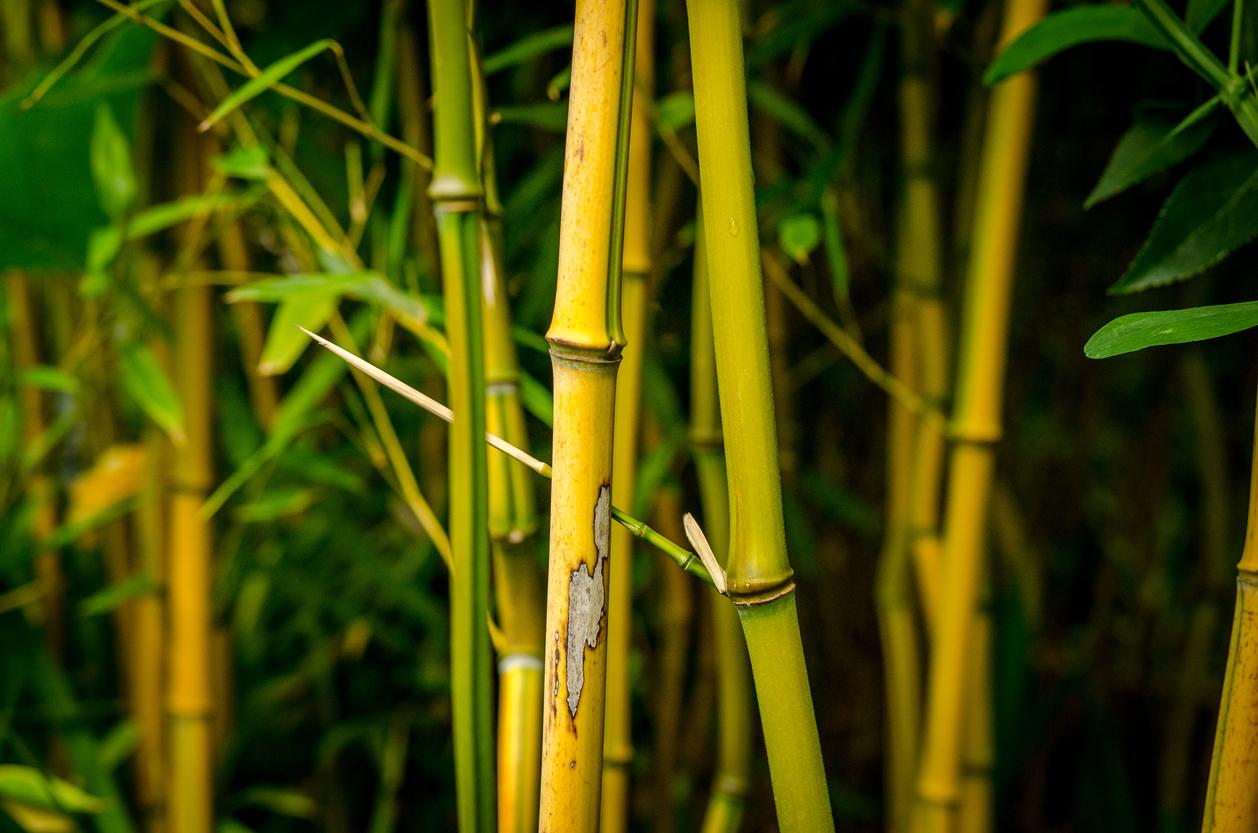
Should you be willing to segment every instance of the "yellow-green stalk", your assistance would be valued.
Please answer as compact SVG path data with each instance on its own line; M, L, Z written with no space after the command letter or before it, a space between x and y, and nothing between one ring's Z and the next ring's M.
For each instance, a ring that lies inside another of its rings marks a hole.
M1255 451L1251 470L1250 495L1245 543L1238 566L1236 603L1202 824L1203 833L1237 833L1258 829L1258 756L1253 753L1258 744L1258 686L1252 683L1258 675L1258 420L1255 416Z
M688 7L702 195L703 226L709 273L721 278L711 283L710 294L725 449L730 483L731 536L727 572L728 592L738 611L751 660L780 828L785 832L833 830L828 793L797 617L793 574L786 551L758 237L752 182L744 66L737 0L689 0Z
M928 677L926 716L911 829L917 833L951 833L958 829L962 797L962 749L966 699L976 697L986 675L974 675L968 662L976 650L974 625L980 589L989 495L994 463L994 446L1000 435L1010 298L1033 115L1034 79L1024 73L1005 82L993 92L984 139L975 213L974 247L968 270L952 429L955 439L951 450L941 572ZM1007 44L1043 16L1044 0L1008 0L1000 43ZM973 807L966 815L982 819L987 810ZM990 721L990 714L969 717Z
M652 264L650 232L650 204L653 85L653 0L639 0L633 98L628 157L621 300L625 347L616 390L612 477L619 503L632 507L637 472L642 371L645 352L648 280ZM603 833L624 833L628 823L629 771L634 752L631 733L629 660L631 651L632 615L633 536L619 524L611 531L611 556L608 569L606 703L600 828Z
M525 465L505 454L491 454L488 458L488 519L494 575L493 586L496 608L499 687L498 730L498 833L524 833L535 830L538 814L541 736L543 630L545 623L545 575L536 550L537 519L531 473ZM474 51L472 64L476 99L476 117L485 194L482 234L482 297L483 301L487 431L520 449L529 448L520 390L520 379L504 272L502 237L502 213L486 116L485 87L478 53Z
M711 613L716 656L717 748L715 772L701 833L732 833L740 827L748 787L751 758L751 683L746 646L735 608L716 598ZM706 258L700 209L695 248L691 338L691 442L703 513L703 526L722 568L727 567L729 528L729 501L720 420Z
M434 88L434 168L429 194L434 206L443 274L446 328L450 348L449 391L455 417L449 434L449 475L451 552L451 690L459 828L466 833L486 833L495 827L494 750L491 708L491 666L488 618L489 555L484 351L482 341L481 258L482 190L474 105L474 94L467 8L463 0L436 0L428 4Z
M605 703L607 563L610 547L613 421L617 370L624 341L620 314L619 279L623 237L624 187L636 27L636 1L578 0L576 7L561 216L559 262L555 309L548 333L554 378L554 449L547 599L540 831L596 831L599 825Z

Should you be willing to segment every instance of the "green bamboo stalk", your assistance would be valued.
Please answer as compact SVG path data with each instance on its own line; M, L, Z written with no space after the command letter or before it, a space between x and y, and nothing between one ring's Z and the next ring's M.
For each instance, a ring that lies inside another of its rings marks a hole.
M459 828L466 833L486 833L494 827L495 801L490 644L487 625L489 564L487 455L483 438L486 431L485 381L480 269L482 186L477 152L467 8L462 0L435 0L428 5L434 86L434 168L430 191L440 244L447 332L450 347L449 390L455 415L450 434L449 459L451 554L451 690Z
M751 683L746 646L735 608L716 599L711 608L716 657L717 759L712 788L702 826L702 833L733 833L739 829L749 782L751 759ZM696 236L691 337L691 443L699 486L704 523L709 539L722 567L726 566L729 535L729 499L720 421L707 266L700 208Z
M796 611L793 575L786 552L758 238L752 183L744 69L738 3L734 0L689 0L688 5L705 235L711 273L722 275L710 292L723 430L731 490L732 532L727 570L729 593L737 608L750 655L780 826L784 832L833 830L827 786Z

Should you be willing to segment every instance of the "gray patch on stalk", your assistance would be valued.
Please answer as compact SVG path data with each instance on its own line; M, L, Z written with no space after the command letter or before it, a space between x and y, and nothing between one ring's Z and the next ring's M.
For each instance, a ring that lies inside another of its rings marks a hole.
M605 588L603 578L603 565L608 556L611 516L610 487L605 484L600 487L594 510L593 529L596 559L592 575L584 562L570 574L568 601L568 621L566 661L567 702L571 716L575 719L584 683L585 649L597 647L605 603Z

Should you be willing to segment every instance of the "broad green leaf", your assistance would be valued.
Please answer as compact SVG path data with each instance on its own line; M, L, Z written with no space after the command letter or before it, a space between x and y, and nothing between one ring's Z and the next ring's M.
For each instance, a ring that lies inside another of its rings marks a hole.
M574 28L570 25L562 25L527 35L484 59L482 66L484 74L488 76L517 65L544 54L551 52L571 48Z
M1132 126L1121 138L1095 187L1086 199L1084 205L1086 209L1178 164L1193 155L1203 144L1213 130L1213 122L1200 118L1190 121L1191 117L1177 124L1163 113L1139 114Z
M226 98L214 110L199 126L199 130L207 130L232 112L246 103L279 83L301 65L315 56L327 50L337 48L335 42L329 39L323 39L313 43L272 63Z
M324 292L316 291L304 294L291 296L280 303L271 322L257 371L264 375L274 375L286 372L310 343L310 339L300 331L299 326L318 333L336 310L338 299L335 295Z
M0 798L11 800L37 808L48 810L77 813L95 813L103 809L104 804L102 800L67 782L46 774L35 768L10 764L0 765Z
M1196 168L1182 178L1164 203L1147 240L1126 272L1111 289L1111 293L1127 293L1162 285L1196 275L1258 235L1258 152L1249 151L1219 158Z
M1165 38L1139 10L1131 6L1102 3L1075 7L1051 14L1026 31L1001 52L984 74L984 84L992 85L1027 69L1073 46L1100 41L1119 41L1166 49L1170 47Z
M181 403L173 387L154 356L148 348L142 344L131 342L122 346L120 353L120 368L123 387L140 408L180 446L184 443L184 416Z
M806 213L787 215L778 225L778 239L780 247L795 262L802 265L808 261L812 253L822 241L822 232L820 224L812 214Z
M1163 311L1141 312L1122 316L1106 324L1089 339L1084 348L1085 355L1094 359L1108 358L1148 347L1201 341L1228 335L1258 326L1258 301Z
M678 91L666 95L658 99L655 103L655 118L660 130L674 133L694 123L695 115L695 105L693 94L688 91Z
M80 603L80 614L86 618L97 616L111 612L126 602L139 597L152 594L160 588L157 582L148 574L136 574L113 584L87 597Z
M118 124L108 103L102 101L97 104L90 146L90 166L99 201L102 209L109 217L116 219L122 217L131 206L136 196L137 186L129 141Z
M26 368L19 373L19 382L45 390L75 395L81 390L81 384L76 377L57 368L43 365Z

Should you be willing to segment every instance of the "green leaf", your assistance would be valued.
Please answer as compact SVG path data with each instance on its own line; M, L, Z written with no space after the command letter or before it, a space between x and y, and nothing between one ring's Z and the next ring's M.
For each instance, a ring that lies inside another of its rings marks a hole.
M778 123L784 128L808 142L818 151L823 151L830 145L830 139L806 111L791 99L764 82L752 81L748 87L748 96L750 104Z
M229 303L246 302L282 302L298 297L312 297L322 295L329 297L338 297L374 279L382 278L379 273L367 271L346 273L297 273L254 281L236 288L227 293L225 298Z
M1190 29L1195 33L1200 34L1218 15L1222 10L1230 4L1231 0L1188 0L1185 21Z
M849 297L849 271L844 240L838 214L838 202L834 192L828 190L823 195L821 201L825 249L836 296L840 298Z
M498 107L491 113L490 120L492 125L505 124L515 124L535 127L561 134L566 130L567 114L567 102L544 102L540 103Z
M237 147L226 154L215 157L212 161L214 169L225 176L254 181L263 181L272 171L266 150L259 144L247 147Z
M150 576L146 574L133 575L87 597L80 603L80 613L85 619L111 612L126 602L144 595L150 595L159 589L158 583Z
M821 226L816 217L808 213L800 213L787 216L781 220L778 226L778 239L780 247L795 262L802 265L808 261L812 253L822 241Z
M1029 29L1006 47L985 72L983 82L992 85L1027 69L1073 46L1100 41L1121 41L1169 50L1170 45L1162 34L1134 7L1123 5L1100 4L1080 6L1051 14Z
M1177 124L1163 113L1138 114L1132 126L1121 138L1095 187L1085 200L1084 207L1086 209L1178 164L1193 155L1203 144L1213 130L1214 123L1203 118L1194 118L1195 113ZM1212 98L1213 106L1217 106L1218 100Z
M101 767L107 772L113 772L120 764L134 753L139 744L141 737L140 731L134 720L124 719L100 739L98 747L98 757Z
M104 804L102 800L63 780L47 775L35 768L10 764L0 765L0 798L15 801L36 808L53 811L77 813L96 813L103 809Z
M136 179L129 141L118 124L109 105L102 100L96 106L94 123L90 145L90 166L99 201L102 209L110 217L116 219L124 215L134 201L137 191Z
M122 345L120 356L121 380L124 388L140 408L159 426L168 434L177 446L181 446L185 440L183 411L181 403L174 389L151 351L142 344L132 342Z
M695 115L695 105L693 94L689 91L678 91L666 95L658 99L655 103L655 117L659 130L674 133L694 123Z
M1106 324L1089 339L1084 348L1085 355L1094 359L1108 358L1148 347L1201 341L1228 335L1258 326L1258 301L1164 311L1140 312L1122 316Z
M19 373L19 382L44 390L75 395L81 390L81 384L76 377L57 368L43 365L26 368Z
M569 25L563 25L527 35L484 59L482 69L485 75L489 76L549 52L570 48L573 37L573 27Z
M235 110L246 103L279 83L302 64L324 51L336 48L335 40L323 39L311 44L272 63L226 98L214 110L197 128L202 131L207 130Z
M290 297L281 302L272 320L259 363L258 372L264 375L275 375L287 372L309 343L309 338L298 327L303 327L317 333L331 317L337 307L338 297L324 292L316 291Z
M1182 178L1163 205L1146 242L1126 272L1109 291L1116 294L1138 291L1194 276L1258 235L1258 223L1253 222L1258 213L1258 153L1249 151L1219 158L1196 168Z

